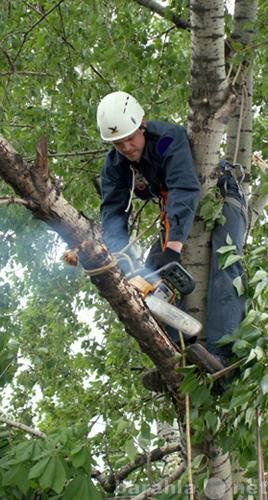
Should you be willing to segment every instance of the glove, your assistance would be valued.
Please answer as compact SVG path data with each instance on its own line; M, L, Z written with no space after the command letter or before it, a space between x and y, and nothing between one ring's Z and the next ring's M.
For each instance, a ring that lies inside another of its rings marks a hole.
M153 271L158 269L172 262L176 262L180 263L181 261L181 254L167 247L164 252L162 252L156 253L150 257L146 263L146 267L152 269Z

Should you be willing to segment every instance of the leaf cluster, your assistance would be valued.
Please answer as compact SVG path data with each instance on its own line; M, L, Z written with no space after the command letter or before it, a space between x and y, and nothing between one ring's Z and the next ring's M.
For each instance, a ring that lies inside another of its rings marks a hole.
M224 201L222 196L221 196L219 188L215 187L211 187L208 191L205 196L201 199L199 207L199 215L204 221L206 231L211 231L215 227L216 223L223 225L226 219L222 212L223 210L223 205Z

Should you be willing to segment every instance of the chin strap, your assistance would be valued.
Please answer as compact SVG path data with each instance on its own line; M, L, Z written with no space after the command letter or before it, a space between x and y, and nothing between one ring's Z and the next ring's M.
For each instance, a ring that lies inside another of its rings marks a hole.
M128 213L131 207L133 197L134 193L135 185L135 170L131 164L130 167L130 168L132 172L132 184L130 192L130 196L127 207L125 210L126 213Z

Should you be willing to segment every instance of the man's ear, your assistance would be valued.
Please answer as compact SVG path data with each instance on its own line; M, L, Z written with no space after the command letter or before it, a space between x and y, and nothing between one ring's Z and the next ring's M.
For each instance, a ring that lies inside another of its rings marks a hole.
M147 123L145 119L145 117L143 117L141 123L140 127L139 127L141 131L142 129L143 133L145 131L147 127Z

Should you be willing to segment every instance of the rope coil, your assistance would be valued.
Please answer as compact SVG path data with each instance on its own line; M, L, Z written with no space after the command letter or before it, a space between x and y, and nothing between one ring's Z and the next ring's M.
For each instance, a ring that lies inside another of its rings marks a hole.
M134 244L148 231L153 227L154 227L160 216L157 216L154 220L152 224L139 233L140 234L128 243L121 251L112 253L112 261L108 264L98 267L99 268L87 269L85 270L85 274L89 276L95 276L103 273L111 269L117 265L120 260L126 260L130 267L132 273L134 273L135 269L133 265L131 257L126 253L129 248ZM84 249L86 241L85 239L80 245L65 252L63 256L65 262L73 266L77 266L79 261L79 257L78 255L79 251Z

